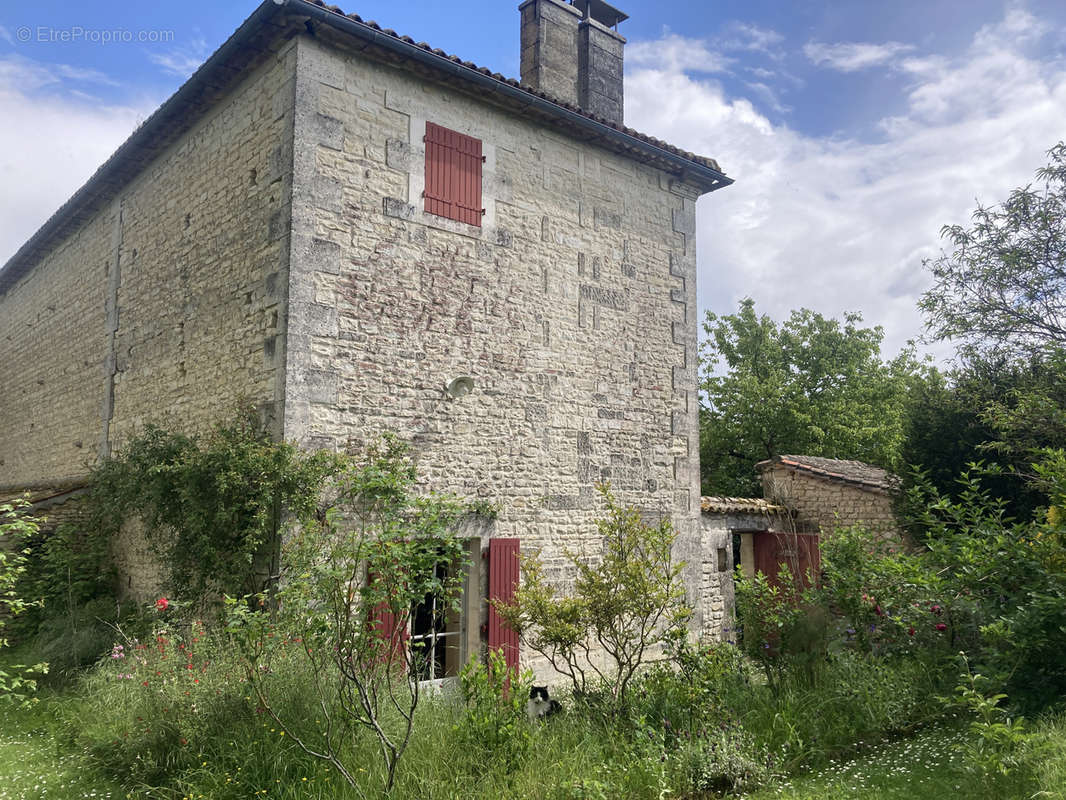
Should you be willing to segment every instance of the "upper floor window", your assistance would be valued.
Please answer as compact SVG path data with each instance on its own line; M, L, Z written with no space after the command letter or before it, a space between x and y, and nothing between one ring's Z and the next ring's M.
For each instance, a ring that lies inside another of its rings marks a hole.
M425 171L424 210L429 213L480 227L484 210L482 206L482 166L484 159L481 140L448 129L427 121L425 139Z

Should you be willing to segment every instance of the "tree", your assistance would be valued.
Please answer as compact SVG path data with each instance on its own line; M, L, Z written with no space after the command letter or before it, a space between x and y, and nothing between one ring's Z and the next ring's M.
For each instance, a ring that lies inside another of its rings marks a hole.
M667 517L652 526L644 522L638 509L618 504L606 485L598 487L606 505L606 516L597 523L603 546L601 558L589 561L567 552L576 574L573 590L560 596L545 576L540 557L526 555L522 561L523 581L512 601L495 605L506 624L518 633L529 647L546 658L554 669L569 680L576 695L587 697L594 691L605 688L608 716L624 710L630 685L641 666L662 647L682 635L692 611L687 607L681 575L684 565L673 560L672 549L677 534Z
M707 337L701 348L701 463L704 493L746 496L759 492L754 466L759 461L786 453L857 459L893 469L902 440L907 382L920 368L910 347L889 363L881 360L882 328L860 328L861 314L846 314L843 323L805 309L794 312L780 327L767 316L758 317L752 299L745 299L736 314L720 317L708 312L704 327Z
M1045 392L1033 390L1043 382L1042 372L1034 373L1024 364L974 362L944 373L931 367L912 380L908 395L904 442L901 448L902 480L899 511L915 536L920 538L920 526L910 524L921 517L922 506L911 508L906 504L912 487L929 483L943 496L958 500L963 489L958 477L978 461L996 461L1004 468L984 475L984 486L992 495L1005 501L1010 516L1028 520L1046 500L1044 493L1031 485L1033 455L1042 444L1066 445L1066 424L1054 426L1062 411L1048 414L1038 429L1035 423L1044 416L1035 411L1040 400L1051 402ZM1018 427L1026 416L1034 423L1020 431ZM1066 402L1066 387L1057 391Z
M241 648L246 679L260 706L302 751L331 765L352 788L358 784L348 745L356 729L366 729L376 738L384 772L382 779L386 796L394 786L397 768L410 743L422 691L419 678L428 658L423 648L409 639L408 630L415 609L424 603L441 615L453 610L461 592L466 544L458 535L458 524L471 508L450 497L416 491L417 473L404 444L391 435L370 448L362 463L340 456L343 469L335 479L335 498L326 501L320 522L299 525L286 542L282 562L282 579L273 605L268 594L258 594L254 601L228 599L228 628ZM286 711L283 663L291 657L295 656L308 671L323 727L314 735L300 733ZM272 610L270 614L256 613L255 608Z
M964 358L986 358L992 353L1044 357L1066 347L1066 144L1061 142L1048 151L1049 164L1037 170L1037 179L1043 181L1043 189L1034 189L1031 185L1014 190L1003 204L989 207L979 205L972 217L972 228L949 224L940 231L952 248L937 259L923 262L934 278L934 286L922 296L919 306L925 312L928 336L932 341L956 340Z
M1066 448L1066 144L1060 142L1048 152L1049 163L1035 173L1043 188L1024 187L1014 190L1002 205L978 206L969 229L959 225L944 226L942 233L952 250L925 264L935 281L919 303L926 316L927 338L932 341L954 340L960 366L950 374L950 388L939 398L970 419L964 439L973 449L967 460L994 459L1007 469L994 477L1002 484L992 488L1018 516L1026 519L1040 502L1040 494L1024 484L1036 476L1031 465L1041 459L1046 447ZM943 450L959 451L962 444L953 425L960 416L932 414L916 405L917 414L907 460L929 471L933 484L948 494L956 494L937 473L959 472L958 456L945 462ZM924 445L931 442L948 443L946 447Z

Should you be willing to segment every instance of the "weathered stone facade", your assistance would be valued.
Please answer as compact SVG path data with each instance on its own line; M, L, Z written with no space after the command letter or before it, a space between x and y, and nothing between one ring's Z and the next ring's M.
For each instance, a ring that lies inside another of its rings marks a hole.
M862 525L887 538L898 538L901 534L894 515L892 493L895 478L884 470L861 462L801 456L784 455L758 464L765 497L794 510L798 524L819 529L823 536L830 535L835 528Z
M262 406L278 435L311 448L357 449L389 429L410 442L428 486L495 502L499 518L475 540L512 536L541 554L560 586L570 581L563 550L590 552L600 509L594 484L608 479L620 499L673 520L700 633L714 634L723 609L703 571L708 552L700 530L696 372L695 200L711 185L699 179L553 125L508 106L463 82L365 52L361 31L294 1L283 12L261 7L281 33L257 36L253 62L163 152L155 153L77 228L52 237L45 253L19 266L25 274L0 295L0 379L9 387L0 418L0 486L24 486L79 474L149 420L195 432L229 411L240 396ZM426 121L481 139L484 148L482 225L467 225L422 211ZM473 378L473 392L455 400L443 388L458 374ZM119 555L127 570L138 569L132 546ZM308 15L322 25L310 36Z
M288 234L288 195L290 182L294 44L252 73L222 102L82 224L61 240L0 298L0 381L5 388L0 417L0 488L47 486L84 477L87 468L149 420L192 432L231 410L239 397L267 405L280 393L276 338L282 330Z

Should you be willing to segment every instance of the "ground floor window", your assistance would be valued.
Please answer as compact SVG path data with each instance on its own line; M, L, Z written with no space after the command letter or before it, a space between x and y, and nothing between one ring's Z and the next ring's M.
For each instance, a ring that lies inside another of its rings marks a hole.
M414 604L411 609L409 645L415 657L415 670L419 680L436 680L441 678L458 676L464 656L462 598L458 604L448 604L436 593L429 593L419 602ZM439 562L434 566L434 582L440 585L447 583L453 571L465 567ZM464 580L464 593L468 583Z

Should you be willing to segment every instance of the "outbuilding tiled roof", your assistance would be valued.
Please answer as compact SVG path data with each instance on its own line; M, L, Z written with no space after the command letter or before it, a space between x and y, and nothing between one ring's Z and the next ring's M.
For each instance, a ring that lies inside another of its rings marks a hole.
M783 506L774 504L764 498L744 498L717 496L702 496L701 501L701 512L706 513L742 513L765 514L785 514L788 510Z
M831 480L887 491L893 489L897 484L896 477L884 469L861 461L834 459L822 457L794 455L782 455L757 463L757 468L761 471L779 465Z

